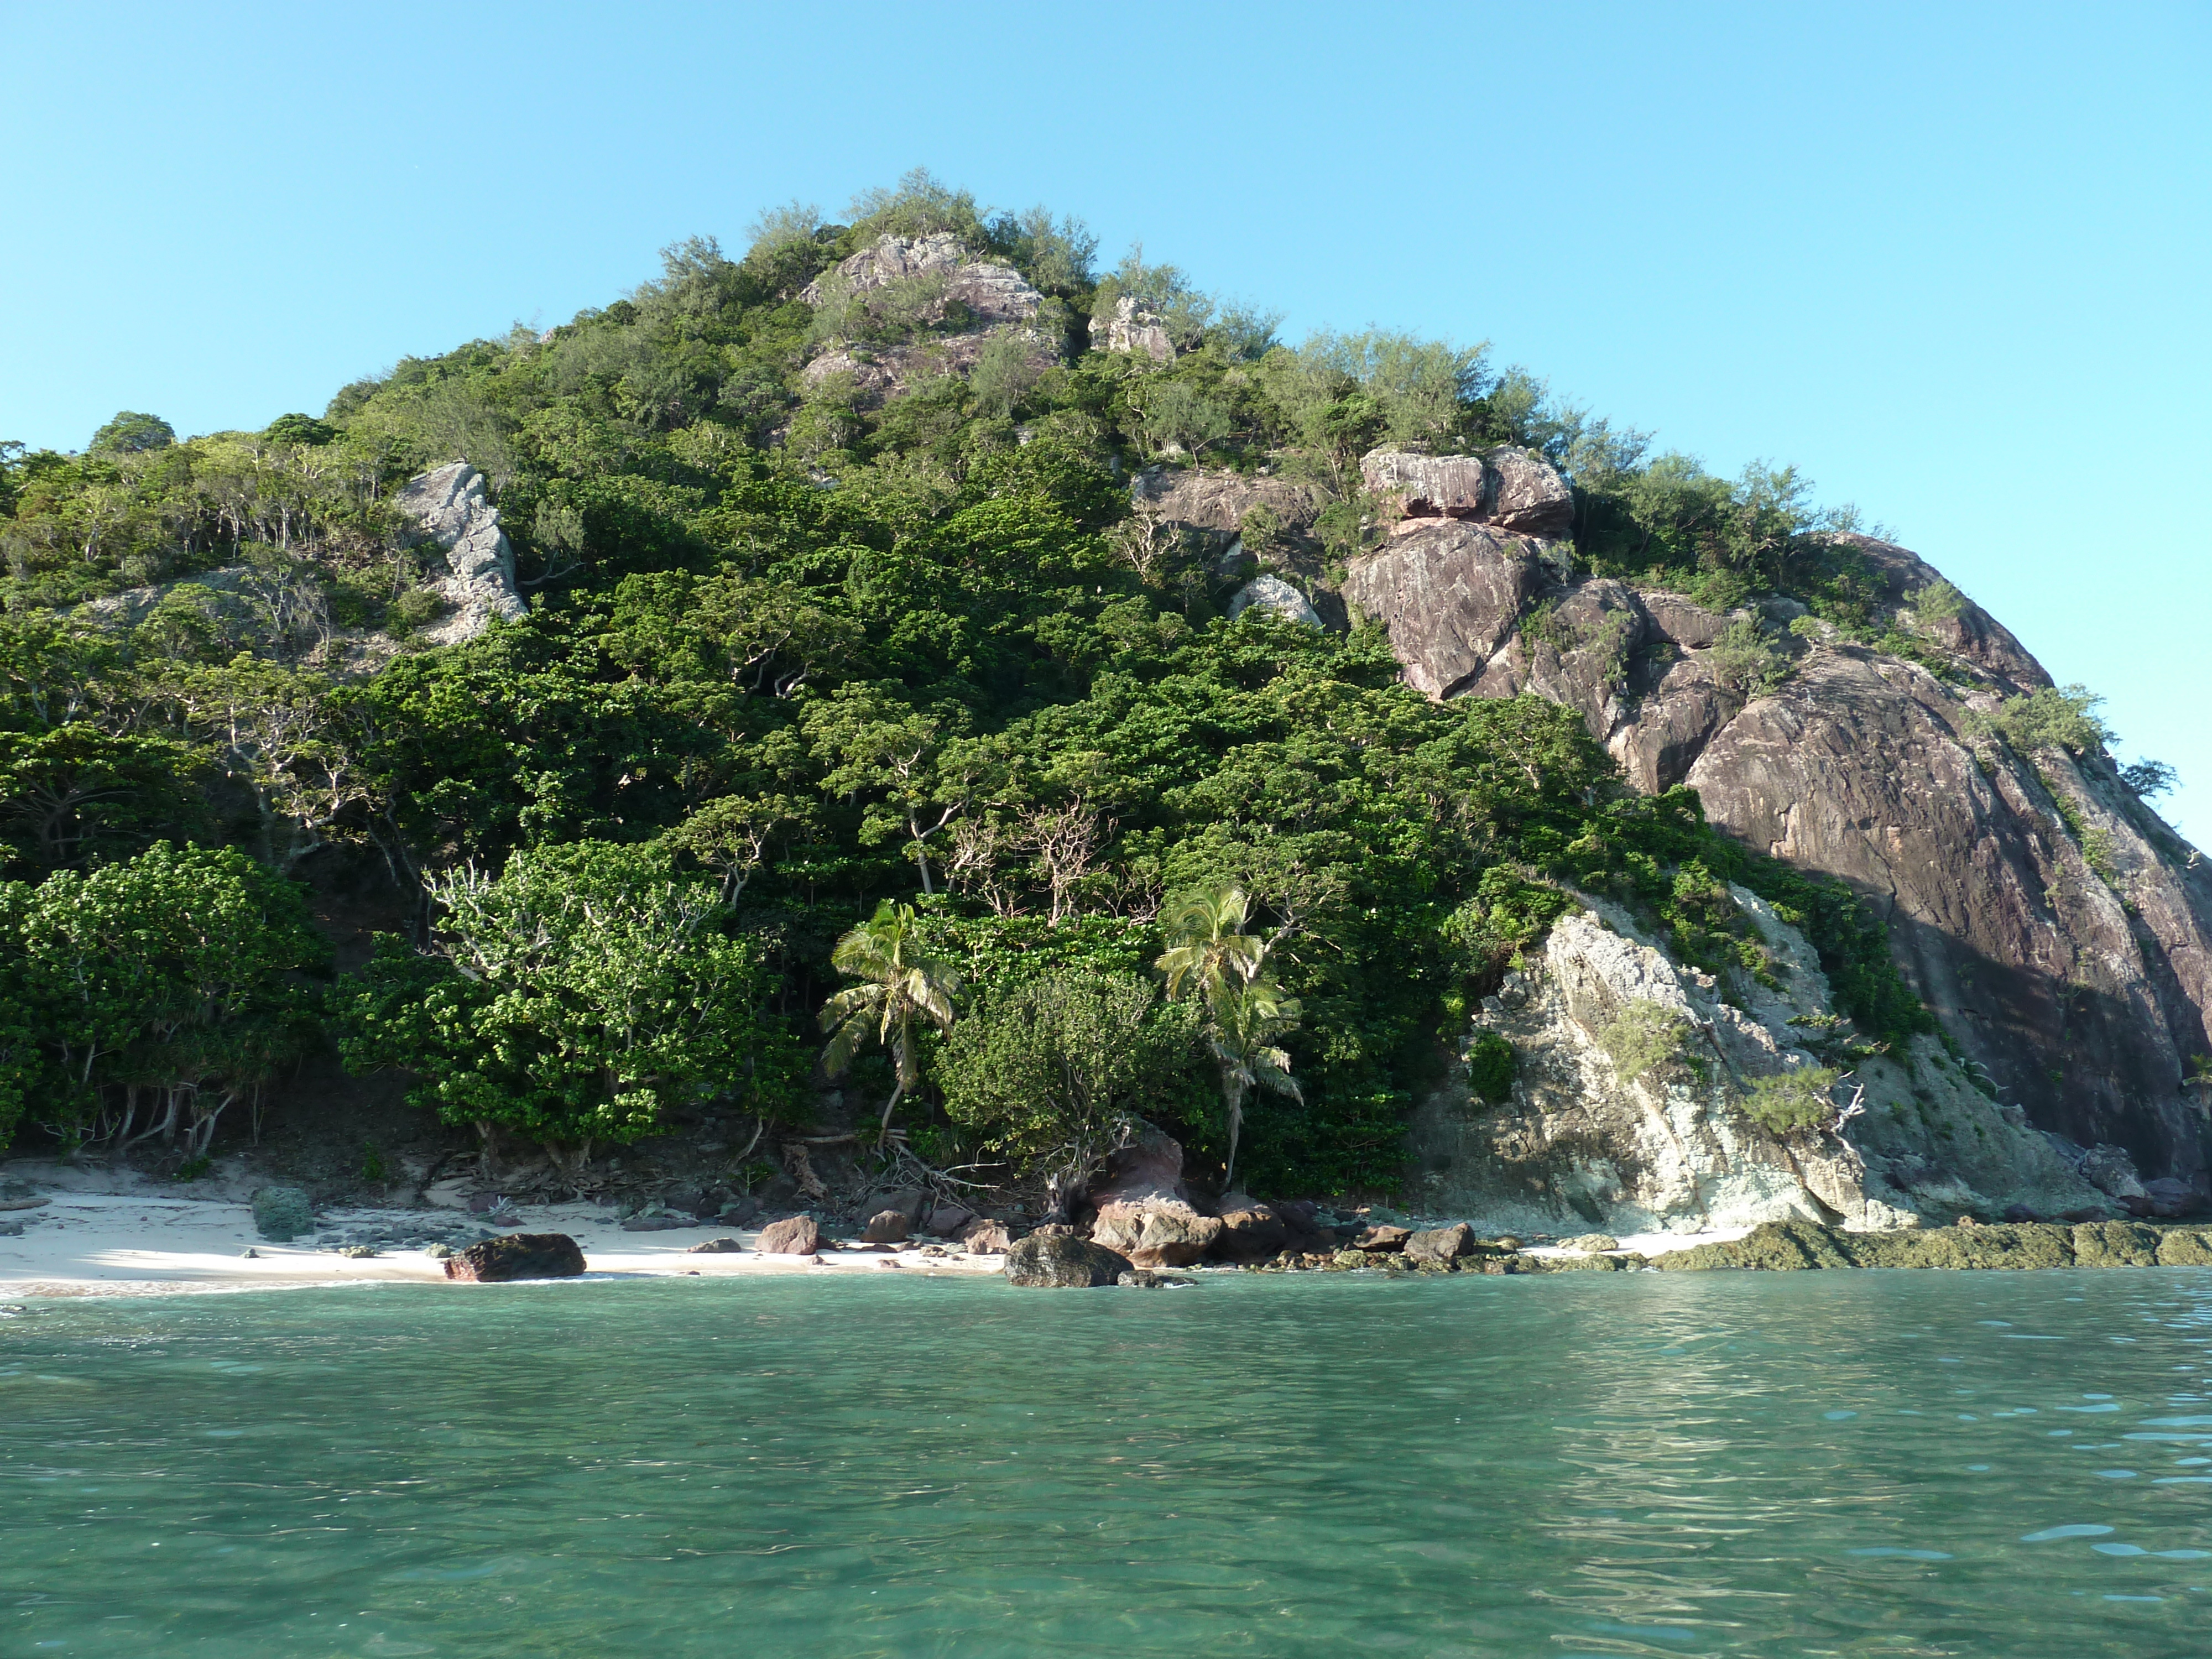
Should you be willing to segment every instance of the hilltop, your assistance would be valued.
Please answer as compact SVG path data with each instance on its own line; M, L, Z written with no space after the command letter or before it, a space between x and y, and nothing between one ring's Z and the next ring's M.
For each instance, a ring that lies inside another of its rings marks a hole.
M1237 1175L1263 1196L1372 1194L1533 1226L1802 1219L1876 1227L1965 1212L2179 1212L2205 1193L2212 874L2150 807L2159 769L2117 767L2087 692L2057 686L2016 639L1921 559L1778 468L1722 479L1462 347L1379 331L1304 341L1135 256L1106 272L1078 222L1002 213L919 175L830 223L799 206L766 215L741 258L693 240L630 295L560 325L408 361L262 431L180 439L152 415L119 415L81 455L8 450L0 476L0 771L14 1025L0 1029L0 1127L18 1146L155 1152L188 1171L272 1126L324 1154L323 1184L424 1184L465 1147L505 1184L604 1191L629 1179L857 1207L963 1169L1000 1203L1067 1204L1141 1123L1180 1142L1190 1175L1153 1171L1182 1200ZM895 1066L882 1047L825 1069L817 1011L860 972L836 944L884 905L944 993ZM1152 967L1179 938L1181 901L1238 891L1249 908L1215 932L1261 942L1273 1012L1165 993Z

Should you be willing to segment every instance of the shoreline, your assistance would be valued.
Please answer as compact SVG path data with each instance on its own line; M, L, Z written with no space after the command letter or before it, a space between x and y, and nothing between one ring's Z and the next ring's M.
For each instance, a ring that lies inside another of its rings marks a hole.
M0 1212L0 1226L22 1223L21 1233L0 1232L0 1300L153 1296L380 1283L449 1285L441 1261L418 1249L393 1245L362 1259L309 1243L273 1243L258 1236L249 1204L236 1196L49 1188L40 1190L38 1207ZM514 1218L495 1229L467 1211L452 1207L338 1206L318 1215L317 1235L390 1230L403 1237L427 1231L463 1233L563 1232L576 1239L586 1259L586 1280L902 1272L926 1276L997 1276L1003 1272L1003 1255L970 1255L950 1241L916 1239L895 1249L825 1243L814 1256L760 1254L755 1248L760 1229L714 1226L628 1232L598 1204L572 1203L518 1206ZM1751 1229L1621 1237L1623 1260L1735 1243ZM1577 1254L1550 1244L1525 1250L1533 1261L1571 1258ZM732 1237L743 1249L694 1255L692 1245ZM1240 1272L1234 1265L1211 1264L1198 1272Z

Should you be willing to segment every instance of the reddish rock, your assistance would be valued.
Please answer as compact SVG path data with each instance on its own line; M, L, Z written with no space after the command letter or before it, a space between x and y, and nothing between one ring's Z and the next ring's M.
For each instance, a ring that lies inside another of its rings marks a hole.
M967 1225L959 1235L960 1243L970 1254L1000 1254L1008 1250L1012 1242L1009 1230L1003 1223L979 1218Z
M1259 1261L1272 1258L1293 1240L1295 1231L1271 1206L1239 1194L1231 1194L1222 1200L1221 1233L1212 1252L1218 1259L1237 1262Z
M819 1249L820 1237L818 1224L811 1216L799 1215L769 1224L760 1231L756 1247L758 1253L811 1255Z
M473 1244L444 1261L445 1275L453 1280L484 1283L575 1276L586 1272L586 1261L574 1238L563 1233L509 1234Z
M1094 1241L1128 1257L1138 1267L1185 1267L1200 1261L1223 1233L1224 1222L1200 1213L1189 1204L1176 1199L1156 1199L1133 1202L1114 1200L1098 1207L1091 1234Z
M1353 1248L1367 1254L1396 1253L1403 1250L1413 1236L1411 1230L1396 1225L1377 1224L1366 1227L1355 1240Z
M893 1243L903 1242L910 1237L911 1230L909 1217L897 1209L885 1209L871 1217L862 1233L860 1241L870 1243Z

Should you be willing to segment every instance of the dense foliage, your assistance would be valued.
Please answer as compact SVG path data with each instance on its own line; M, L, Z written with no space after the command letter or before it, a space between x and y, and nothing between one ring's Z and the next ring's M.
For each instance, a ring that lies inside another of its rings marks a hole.
M80 455L0 447L0 832L22 886L0 890L12 918L55 884L97 883L186 836L262 896L375 872L396 931L323 1005L349 1059L412 1070L424 1106L586 1154L693 1109L805 1118L817 1010L843 984L832 950L887 902L911 908L911 951L941 967L945 1011L848 998L892 1062L881 1080L922 1147L1040 1158L1141 1106L1221 1168L1231 1130L1215 1068L1278 1051L1291 1087L1235 1093L1252 1184L1334 1189L1393 1181L1407 1103L1447 1061L1453 1024L1566 906L1565 883L1635 905L1692 961L1754 974L1769 965L1721 884L1743 882L1812 933L1844 1006L1870 1036L1899 1036L1926 1021L1892 969L1880 926L1844 892L1746 853L1707 828L1693 794L1635 798L1570 712L1535 701L1431 703L1406 689L1379 632L1323 633L1220 609L1228 590L1202 552L1131 520L1127 471L1186 458L1295 477L1318 495L1320 542L1340 561L1370 537L1356 463L1380 441L1534 446L1575 481L1579 557L1596 570L1655 571L1714 600L1790 582L1841 625L1864 595L1791 473L1722 481L1488 369L1483 353L1380 333L1278 343L1271 319L1216 305L1172 269L1132 258L1101 278L1082 227L1043 213L992 215L923 175L862 200L843 227L797 205L764 216L744 258L697 240L668 251L661 277L563 325L412 360L263 431L179 440L155 417L122 414ZM921 362L969 323L929 286L800 290L880 234L945 232L1018 267L1047 298L1032 326L1063 362L994 342L969 374L926 374L872 405L847 375L801 373L823 345ZM460 455L487 474L515 545L530 615L459 647L414 649L438 606L391 505L407 477ZM1244 1043L1219 1010L1170 1010L1155 988L1164 906L1233 886L1249 896L1281 1014ZM1087 351L1087 321L1127 295L1163 319L1181 356ZM0 1011L0 1056L64 1063L45 1002ZM64 607L189 576L160 597L97 618ZM401 647L380 673L360 672L372 637ZM1116 1060L1079 1089L1069 1068L1111 1048ZM848 950L856 989L896 982ZM118 1062L71 1098L145 1075ZM310 964L290 945L252 959L289 972Z

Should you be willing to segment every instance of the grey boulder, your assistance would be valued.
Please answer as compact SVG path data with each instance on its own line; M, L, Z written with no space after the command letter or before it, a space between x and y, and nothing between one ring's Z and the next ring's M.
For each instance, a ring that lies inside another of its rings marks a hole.
M1004 1272L1010 1285L1023 1287L1049 1288L1115 1287L1123 1274L1135 1271L1129 1259L1109 1249L1079 1236L1069 1227L1044 1227L1016 1242L1007 1254Z

